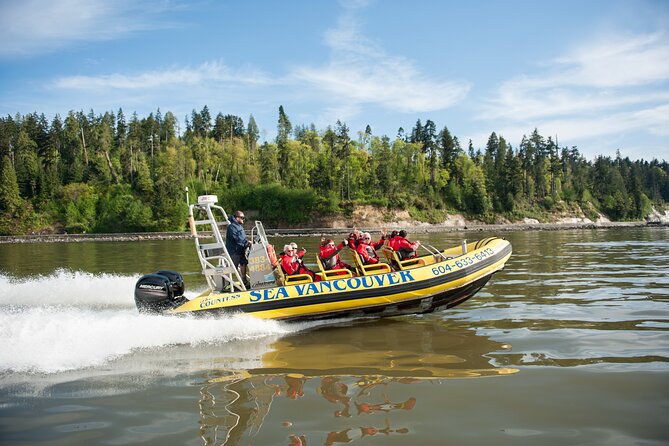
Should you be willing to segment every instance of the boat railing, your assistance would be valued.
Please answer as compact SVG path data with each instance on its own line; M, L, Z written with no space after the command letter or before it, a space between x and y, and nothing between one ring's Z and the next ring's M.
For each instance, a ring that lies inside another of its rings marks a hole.
M222 207L215 204L217 197L210 195L198 196L198 202L189 206L189 224L195 243L203 274L211 291L227 291L246 290L244 282L225 245L225 241L221 233L220 226L225 227L229 224L228 215ZM200 227L207 228L212 235L201 233ZM218 221L214 211L223 217L223 221ZM202 239L209 239L207 243L202 243Z
M261 221L256 220L253 227L251 231L251 238L253 241L253 243L260 243L267 249L269 243L265 232L264 227Z
M439 249L430 244L421 244L420 247L421 247L434 257L435 261L442 261L447 259Z

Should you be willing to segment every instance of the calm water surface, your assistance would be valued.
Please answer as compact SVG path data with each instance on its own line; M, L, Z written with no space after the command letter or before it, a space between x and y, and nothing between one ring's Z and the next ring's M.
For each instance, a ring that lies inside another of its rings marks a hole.
M669 228L632 228L626 229L503 233L515 250L505 270L496 274L481 292L460 307L424 316L329 323L287 324L242 317L197 320L137 315L132 297L135 280L142 274L169 267L184 273L190 297L205 288L191 241L112 242L0 245L0 429L2 445L127 445L329 445L348 444L371 445L600 445L665 445L669 443ZM459 244L461 238L478 239L493 233L424 234L414 238L439 246ZM311 255L316 252L317 238L300 239ZM278 247L290 239L274 239Z

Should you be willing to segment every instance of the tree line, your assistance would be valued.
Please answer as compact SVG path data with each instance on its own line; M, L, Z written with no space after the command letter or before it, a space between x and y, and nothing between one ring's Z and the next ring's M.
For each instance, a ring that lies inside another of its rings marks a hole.
M314 216L350 214L356 204L369 204L388 209L407 209L413 218L430 222L441 222L448 213L459 212L490 223L503 218L514 221L527 217L546 219L550 214L582 212L593 220L601 212L613 220L637 220L647 215L653 204L662 206L669 201L669 164L665 161L632 160L620 157L599 156L593 161L586 160L576 147L559 147L558 141L535 130L514 147L502 136L492 132L485 147L475 148L470 140L465 148L446 126L439 130L433 120L417 121L408 133L401 127L394 138L374 135L370 126L354 133L341 120L321 131L313 125L293 125L283 107L279 107L276 140L259 143L259 129L252 114L245 123L241 117L219 113L214 118L206 105L199 111L193 110L182 132L174 115L158 111L140 119L135 112L128 120L122 110L100 114L70 111L63 120L58 114L49 122L43 113L0 117L0 234L20 234L45 231L65 232L130 232L184 230L187 212L184 191L188 186L191 200L201 193L217 193L227 208L258 209L260 219L271 225L307 224Z

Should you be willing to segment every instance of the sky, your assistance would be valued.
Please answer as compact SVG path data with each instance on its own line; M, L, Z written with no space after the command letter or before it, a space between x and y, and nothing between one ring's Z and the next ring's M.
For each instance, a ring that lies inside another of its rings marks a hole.
M488 0L453 1L439 0L246 1L218 0L0 0L0 116L43 112L50 122L57 113L63 118L70 110L100 113L122 109L128 119L135 111L141 119L150 113L171 111L178 119L183 133L186 117L207 105L213 117L219 113L237 115L247 123L252 114L264 140L274 140L281 104L293 125L315 125L320 131L340 120L348 126L353 140L369 124L374 135L395 137L400 127L409 133L418 120L432 120L439 131L446 126L466 150L470 139L475 148L484 148L492 131L517 149L522 139L537 129L542 136L556 138L560 147L577 147L590 161L599 155L647 159L669 160L669 0Z

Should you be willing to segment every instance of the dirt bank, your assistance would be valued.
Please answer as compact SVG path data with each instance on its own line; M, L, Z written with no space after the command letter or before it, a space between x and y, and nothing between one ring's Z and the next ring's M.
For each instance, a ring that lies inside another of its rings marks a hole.
M437 224L433 224L413 220L407 211L381 209L371 206L358 206L350 217L332 216L315 219L309 227L295 228L266 228L266 233L270 236L318 236L323 235L336 236L348 233L354 228L376 233L386 230L405 229L412 234L436 232L480 231L495 232L537 230L570 230L616 228L669 225L669 210L665 209L658 211L654 209L646 221L624 222L612 222L601 214L595 222L582 215L561 214L552 216L553 222L540 222L535 219L527 218L520 222L513 222L500 218L497 224L487 224L474 220L469 220L460 214L449 214L445 220ZM153 240L190 239L190 232L162 232L156 233L75 234L35 234L20 236L0 236L0 243L76 242L97 241L132 241ZM247 233L251 227L251 219L246 225Z

